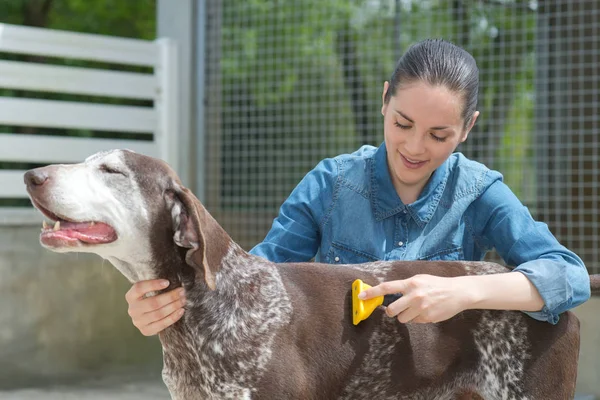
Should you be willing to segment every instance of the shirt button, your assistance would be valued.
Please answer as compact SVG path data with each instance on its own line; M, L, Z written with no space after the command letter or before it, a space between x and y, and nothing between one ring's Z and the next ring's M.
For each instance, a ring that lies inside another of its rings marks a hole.
M398 241L398 246L403 246L404 243L401 241L399 243Z
M336 256L335 259L334 257L335 262L339 262L340 260L340 258Z
M407 213L407 210L405 209L404 208L402 212L405 214Z

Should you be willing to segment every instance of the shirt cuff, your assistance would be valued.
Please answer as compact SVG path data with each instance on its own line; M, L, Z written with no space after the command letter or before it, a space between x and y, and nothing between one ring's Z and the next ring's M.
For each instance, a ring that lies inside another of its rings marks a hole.
M545 305L541 311L534 312L524 311L522 312L524 313L536 320L544 322L549 322L549 323L554 325L558 323L559 319L559 315L558 314L554 314L550 312L549 311Z

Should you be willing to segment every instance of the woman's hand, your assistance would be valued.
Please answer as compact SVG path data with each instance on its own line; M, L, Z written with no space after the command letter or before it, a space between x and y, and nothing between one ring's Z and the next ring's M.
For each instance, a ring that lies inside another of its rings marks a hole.
M169 285L169 281L159 279L136 282L126 294L125 298L129 305L128 313L132 319L133 323L140 331L144 336L151 336L156 334L173 324L180 319L184 311L185 298L184 289L180 288L154 296L145 298L145 295L151 292L161 290Z
M388 306L385 311L389 317L395 317L402 323L427 323L444 321L454 316L460 312L468 308L469 300L467 296L468 288L464 287L462 280L455 278L447 278L429 275L416 275L408 279L385 282L364 291L358 297L364 300L383 295L401 293L402 297Z

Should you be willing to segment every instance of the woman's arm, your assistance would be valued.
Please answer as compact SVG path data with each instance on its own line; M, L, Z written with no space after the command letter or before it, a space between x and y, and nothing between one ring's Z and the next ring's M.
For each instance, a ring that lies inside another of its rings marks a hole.
M481 232L473 232L482 246L495 249L508 265L515 266L514 271L526 277L537 290L543 301L543 306L538 310L522 309L534 318L553 323L557 323L559 314L584 302L590 297L589 275L582 260L574 253L560 244L550 231L545 223L535 221L527 209L503 182L495 180L473 204L470 215L475 216L469 225ZM519 286L520 298L528 295L528 288Z
M501 274L468 276L455 278L461 281L461 286L469 289L466 293L467 298L464 305L464 309L485 309L508 310L517 310L533 312L538 312L542 310L544 302L538 290L526 276L517 272L510 272Z
M448 278L429 275L419 275L403 280L385 282L364 291L358 298L367 299L387 294L402 293L402 297L398 300L386 307L386 314L391 317L396 317L401 323L427 323L444 321L467 309L492 309L537 311L541 310L544 304L542 299L536 288L523 274L516 272L510 272L501 274L466 276Z
M322 226L327 223L333 199L338 173L337 162L333 159L325 159L304 177L280 208L279 214L274 220L271 228L264 240L253 248L250 253L260 256L274 262L299 262L311 260L316 254L319 248L321 239L320 234Z

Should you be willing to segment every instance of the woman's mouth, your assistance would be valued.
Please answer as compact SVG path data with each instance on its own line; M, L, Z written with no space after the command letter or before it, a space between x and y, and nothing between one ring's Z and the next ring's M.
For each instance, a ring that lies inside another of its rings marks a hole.
M428 162L426 161L422 161L408 158L401 153L399 153L405 167L409 168L410 169L417 169L421 167Z

